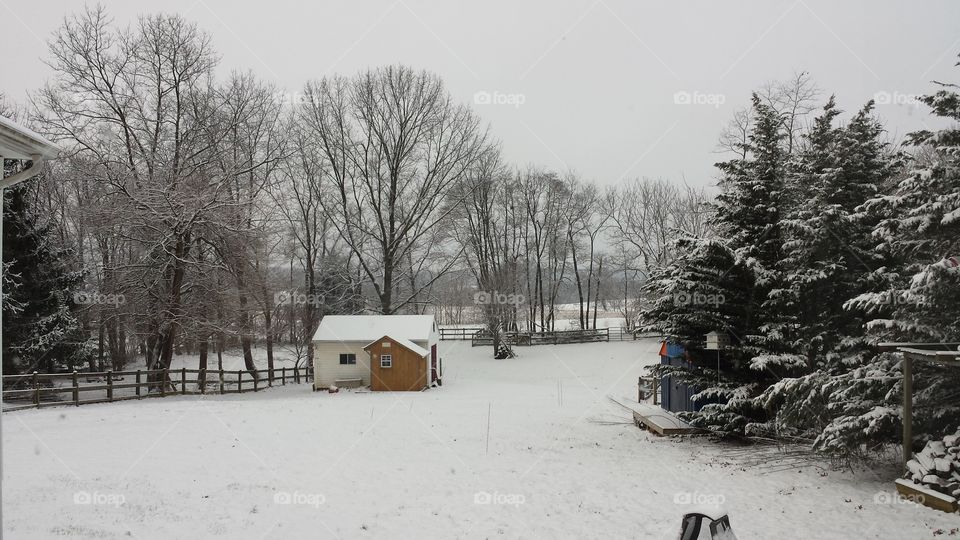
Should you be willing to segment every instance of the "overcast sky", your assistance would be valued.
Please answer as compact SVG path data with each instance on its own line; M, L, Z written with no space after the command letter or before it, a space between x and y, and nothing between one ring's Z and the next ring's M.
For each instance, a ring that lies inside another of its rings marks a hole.
M473 104L503 144L507 158L518 165L533 163L561 170L571 169L603 185L625 177L648 176L708 186L714 182L717 134L736 109L748 104L750 91L769 80L789 78L795 71L808 70L823 89L836 94L841 108L851 112L876 95L890 102L877 107L894 139L930 121L925 109L909 103L908 96L932 90L931 80L960 81L960 68L953 67L960 51L960 1L832 1L643 2L610 0L558 1L308 1L166 0L159 2L102 1L118 23L127 24L141 14L162 11L181 14L209 32L222 59L220 71L249 70L293 93L306 81L331 73L351 74L371 66L400 63L437 72L455 97ZM52 75L40 59L46 56L45 41L67 13L83 8L81 2L62 0L0 0L0 46L4 60L0 88L11 100L20 101ZM690 104L675 104L678 91L689 97Z

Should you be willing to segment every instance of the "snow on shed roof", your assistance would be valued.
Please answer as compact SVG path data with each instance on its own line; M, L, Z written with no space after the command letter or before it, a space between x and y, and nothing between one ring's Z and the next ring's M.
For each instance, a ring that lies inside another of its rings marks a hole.
M367 343L377 340L387 335L398 341L402 339L424 341L428 341L434 328L434 317L430 315L327 315L322 320L313 338L314 341L360 341Z
M429 352L427 350L419 346L407 339L394 337L389 335L386 335L371 342L362 348L366 349L385 338L388 338L392 340L422 357L426 356Z

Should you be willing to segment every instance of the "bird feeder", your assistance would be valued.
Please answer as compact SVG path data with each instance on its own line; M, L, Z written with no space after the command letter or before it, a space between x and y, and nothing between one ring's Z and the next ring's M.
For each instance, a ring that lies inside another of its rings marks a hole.
M719 350L727 348L730 343L729 335L714 331L712 331L706 335L706 350Z

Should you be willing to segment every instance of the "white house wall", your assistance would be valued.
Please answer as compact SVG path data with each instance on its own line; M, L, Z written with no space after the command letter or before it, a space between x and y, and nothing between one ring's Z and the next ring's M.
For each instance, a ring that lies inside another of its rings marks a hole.
M368 353L362 348L368 343L359 341L351 342L319 342L314 342L314 360L315 388L326 388L334 385L336 380L356 378L362 379L365 386L370 384L370 358ZM356 364L346 365L339 364L339 355L350 353L356 354Z

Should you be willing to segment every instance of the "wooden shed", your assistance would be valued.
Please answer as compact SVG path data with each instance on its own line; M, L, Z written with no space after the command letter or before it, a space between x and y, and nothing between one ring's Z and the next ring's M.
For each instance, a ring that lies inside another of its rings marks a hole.
M313 339L314 351L314 388L370 386L372 390L402 389L419 390L428 386L441 384L442 366L438 351L439 335L434 317L430 315L328 315L322 319ZM405 371L411 369L415 361L423 363L425 382L418 387L419 381ZM388 354L390 367L380 367L380 354ZM392 339L390 347L372 347L384 338ZM382 350L387 348L401 350L402 357ZM387 377L378 384L377 377ZM419 360L411 359L411 355L418 355Z
M428 387L428 358L429 352L425 349L408 340L385 335L381 338L365 346L364 350L370 354L371 378L371 390L378 391L418 391Z

